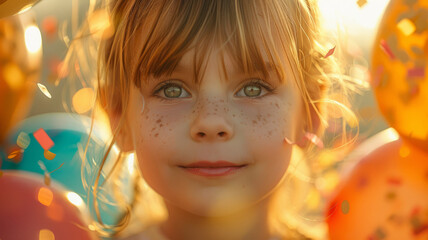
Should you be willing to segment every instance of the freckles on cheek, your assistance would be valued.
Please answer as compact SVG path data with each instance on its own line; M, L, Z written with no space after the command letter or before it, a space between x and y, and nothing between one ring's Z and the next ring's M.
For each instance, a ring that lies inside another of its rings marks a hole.
M282 104L275 101L269 101L268 104L256 109L256 111L247 114L242 118L241 125L246 129L251 131L251 135L260 141L260 140L264 141L268 140L271 141L275 139L282 139L287 132L287 125L289 125L289 120L284 113L288 111L286 106Z

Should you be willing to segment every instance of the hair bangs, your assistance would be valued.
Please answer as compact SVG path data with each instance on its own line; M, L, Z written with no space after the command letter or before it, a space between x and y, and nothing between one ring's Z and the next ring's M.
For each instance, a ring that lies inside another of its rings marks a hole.
M230 57L239 70L245 73L261 73L266 79L273 70L282 82L284 75L284 63L281 63L278 53L280 49L274 44L275 40L269 25L269 15L264 9L260 9L261 4L256 1L213 1L183 0L183 1L157 5L157 8L145 22L150 24L143 24L145 35L136 65L134 82L136 86L141 87L141 82L147 82L151 76L155 78L172 74L182 58L188 51L195 49L193 60L193 78L196 83L202 78L208 57L213 51L213 46L217 47L219 59L227 80L226 65L224 61L226 53Z

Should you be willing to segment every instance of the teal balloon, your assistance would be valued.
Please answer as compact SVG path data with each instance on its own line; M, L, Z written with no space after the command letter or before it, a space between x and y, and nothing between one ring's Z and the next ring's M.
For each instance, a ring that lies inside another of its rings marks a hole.
M86 161L82 169L82 159L88 139L91 120L89 117L66 113L50 113L36 116L26 119L17 126L7 140L8 146L13 146L17 144L17 140L21 132L25 132L29 137L30 143L23 153L22 160L17 163L6 160L2 160L1 169L27 171L43 175L47 172L55 171L50 174L51 180L63 185L67 189L80 195L85 202L89 202L89 208L92 216L95 218L95 210L91 207L93 202L92 189L97 174L97 170L107 150L109 137L106 132L99 128L95 125L90 139L86 156ZM98 200L103 206L100 207L100 212L103 223L108 224L113 224L117 223L123 214L123 210L119 210L111 192L107 185L100 188L99 193L102 200ZM44 150L33 135L33 133L42 127L55 144L48 150L56 155L54 159L49 160L44 157ZM132 175L128 166L120 170L122 173L121 182L123 194L127 196L127 199L132 199L133 195ZM98 183L102 184L117 159L118 153L117 147L114 146L107 158ZM7 159L5 151L3 151L1 158Z

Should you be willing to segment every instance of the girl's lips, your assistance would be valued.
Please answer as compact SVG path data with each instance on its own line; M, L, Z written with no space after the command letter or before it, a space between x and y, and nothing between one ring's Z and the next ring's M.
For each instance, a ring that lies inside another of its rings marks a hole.
M225 176L233 174L245 167L247 165L240 165L242 166L237 166L217 167L180 167L182 168L187 172L191 173L195 175L210 177L214 177Z

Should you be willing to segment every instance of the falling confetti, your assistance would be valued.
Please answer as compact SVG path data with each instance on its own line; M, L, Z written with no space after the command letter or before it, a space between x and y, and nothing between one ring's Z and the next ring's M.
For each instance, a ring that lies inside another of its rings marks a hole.
M48 160L53 160L55 158L56 154L49 151L50 150L45 150L44 153L44 157Z
M56 171L61 168L64 164L63 162L59 167L52 171L47 174L50 174Z
M328 51L328 53L323 57L326 58L333 54L335 50L336 46L333 47L333 48Z
M50 186L51 180L50 175L47 173L45 173L44 176L44 181L45 185Z
M0 170L0 177L2 177L3 173L4 172Z
M23 149L26 149L29 145L31 140L28 134L24 132L22 132L18 135L17 140L17 145Z
M358 0L357 3L360 8L364 6L367 2L367 0Z
M45 150L49 150L54 144L54 143L44 130L45 129L41 128L40 129L33 133L33 135L42 147Z
M343 214L348 214L350 209L350 206L348 201L347 200L343 200L345 201L342 201L341 208Z
M305 134L305 138L306 138L311 142L317 146L317 147L321 149L324 148L324 145L322 141L317 135L312 133L306 132Z
M49 98L52 98L51 94L49 92L45 86L43 84L37 83L38 86L42 93Z
M23 155L22 152L23 154L23 149L16 147L15 147L9 152L11 153L9 153L7 158L11 160L15 163L19 163L22 159Z
M381 40L380 41L380 47L384 53L385 52L388 55L390 59L395 59L395 57L389 46L385 40L383 39Z

